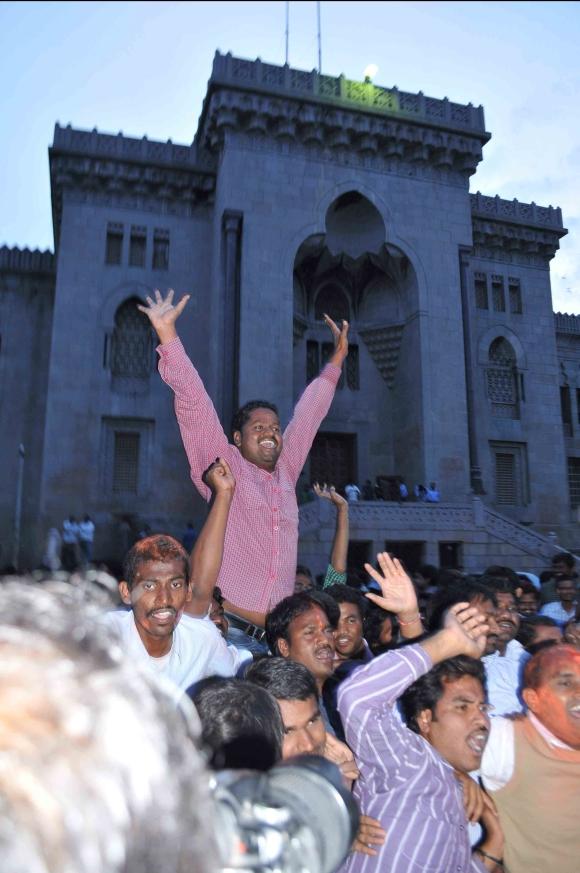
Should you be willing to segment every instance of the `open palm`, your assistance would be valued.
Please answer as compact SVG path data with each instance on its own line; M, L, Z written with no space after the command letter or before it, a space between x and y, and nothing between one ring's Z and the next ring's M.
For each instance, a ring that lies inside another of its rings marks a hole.
M147 316L162 342L166 342L176 334L175 327L175 323L177 319L181 314L189 299L190 295L183 295L180 301L175 305L173 304L174 290L169 290L165 299L158 290L154 291L155 300L148 296L146 298L147 306L139 305L136 307Z
M381 587L382 596L368 592L367 597L383 609L396 614L418 612L416 591L410 578L403 568L399 560L390 556L387 552L377 554L377 558L382 574L378 572L369 564L365 564L365 569Z

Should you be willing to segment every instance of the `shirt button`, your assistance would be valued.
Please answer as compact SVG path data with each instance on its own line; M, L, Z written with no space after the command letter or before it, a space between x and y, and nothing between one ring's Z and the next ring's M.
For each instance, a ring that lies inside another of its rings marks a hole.
M279 530L279 526L278 527L277 525L273 527L274 531L278 531Z
M460 831L464 831L464 829L465 829L463 825L460 826Z

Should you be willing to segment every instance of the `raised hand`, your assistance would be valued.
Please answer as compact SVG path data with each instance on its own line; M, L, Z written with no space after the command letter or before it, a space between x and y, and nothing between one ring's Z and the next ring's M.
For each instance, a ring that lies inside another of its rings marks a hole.
M154 291L155 302L148 295L146 298L147 306L137 305L137 308L148 317L162 344L166 343L175 338L177 335L175 323L190 299L190 295L183 295L180 301L174 307L173 302L174 291L170 289L164 299L158 289Z
M333 354L329 362L340 367L344 361L348 354L348 335L349 325L346 320L342 320L342 328L339 328L330 316L324 313L324 321L330 329L332 333L335 349Z
M220 494L226 494L233 495L236 483L234 476L227 462L224 458L217 458L204 472L202 476L203 481L211 490L215 495Z
M477 607L468 605L470 604L465 602L453 605L447 612L444 621L444 630L457 648L457 654L463 654L475 658L480 658L484 653L486 641L486 636L489 630L485 615L479 611Z
M312 485L315 494L320 498L326 499L332 502L335 506L339 507L344 505L348 507L348 503L346 499L336 491L335 486L328 486L326 483L322 486L317 482Z
M377 554L377 558L382 574L378 572L369 564L365 564L365 569L369 574L381 587L382 595L367 593L366 597L385 610L407 618L414 616L418 617L418 609L416 591L410 578L403 568L399 560L390 556L387 552Z

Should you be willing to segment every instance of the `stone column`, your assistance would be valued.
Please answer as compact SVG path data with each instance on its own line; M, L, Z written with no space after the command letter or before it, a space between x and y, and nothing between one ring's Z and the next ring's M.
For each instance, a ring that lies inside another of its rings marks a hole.
M468 439L470 463L470 484L474 494L485 494L478 458L477 430L475 420L473 381L475 364L472 352L470 306L469 284L467 275L468 259L468 250L460 247L459 256L462 314L464 345L466 400L468 428Z
M229 429L232 417L239 405L240 290L240 269L243 213L236 211L225 210L222 218L224 307L223 312L222 355L223 390L222 414L221 418L226 434L230 437Z

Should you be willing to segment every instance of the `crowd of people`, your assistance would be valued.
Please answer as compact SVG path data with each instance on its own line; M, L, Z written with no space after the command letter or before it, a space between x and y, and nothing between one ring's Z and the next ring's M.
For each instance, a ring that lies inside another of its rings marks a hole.
M297 484L315 434L329 408L348 349L348 324L325 319L334 339L334 355L301 397L284 432L274 403L254 400L236 412L229 442L197 372L176 335L176 322L188 302L157 294L141 307L159 335L160 374L174 392L176 413L195 486L210 504L207 517L190 550L163 531L139 539L126 554L116 596L86 575L71 576L68 583L12 579L0 588L0 723L8 728L0 733L0 847L7 873L149 873L205 873L227 865L219 855L219 828L213 826L207 772L242 768L264 771L297 755L318 756L334 764L361 813L357 832L340 873L448 873L467 870L518 873L577 873L580 848L580 625L575 557L560 552L539 576L492 565L477 576L426 566L411 576L397 558L384 552L360 574L348 572L349 500L329 485L315 485L313 499L329 500L336 512L336 528L325 577L318 585L307 567L297 566L298 527Z

